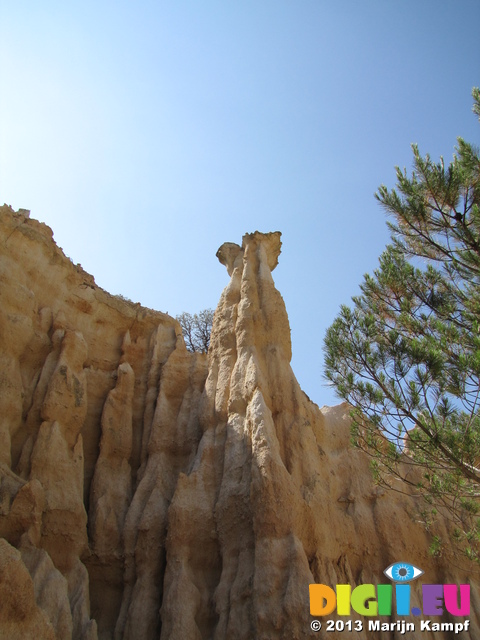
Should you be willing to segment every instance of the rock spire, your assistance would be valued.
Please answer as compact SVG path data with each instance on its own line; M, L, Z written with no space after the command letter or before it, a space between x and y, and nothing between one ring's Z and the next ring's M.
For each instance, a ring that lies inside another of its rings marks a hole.
M366 455L349 447L348 406L320 409L302 392L290 366L292 349L287 311L272 277L281 250L280 233L246 233L241 244L225 243L216 254L230 276L216 310L208 355L187 352L179 324L172 318L105 293L79 265L73 265L53 242L51 229L24 214L3 206L0 211L0 638L48 640L252 640L312 638L308 585L314 583L354 585L384 582L383 570L399 558L422 568L429 583L467 582L466 570L444 558L429 556L429 536L416 521L417 505L414 497L380 491L373 483ZM477 584L472 580L471 629L461 637L479 637ZM420 584L412 584L412 606L421 606ZM356 638L372 638L365 625ZM387 631L381 637L394 639L396 631ZM445 524L440 523L438 534L446 537ZM437 632L435 638L449 638L448 632ZM419 631L409 637L430 638ZM330 637L324 630L315 637Z

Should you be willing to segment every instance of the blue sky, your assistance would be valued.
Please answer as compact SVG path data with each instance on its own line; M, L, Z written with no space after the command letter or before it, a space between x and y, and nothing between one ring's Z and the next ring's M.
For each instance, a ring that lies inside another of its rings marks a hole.
M81 263L103 288L173 315L215 306L229 276L214 256L223 241L240 242L244 232L281 230L284 249L273 277L285 300L292 329L294 371L303 389L319 406L339 402L323 380L323 335L343 304L356 294L364 273L373 270L388 239L385 216L372 196L380 184L394 185L394 166L411 168L411 142L419 143L421 151L450 161L458 135L478 144L480 128L472 112L471 87L480 85L479 0L362 0L247 0L85 1L74 3L32 0L0 3L0 202L32 210L32 216L52 226L57 242L75 263Z

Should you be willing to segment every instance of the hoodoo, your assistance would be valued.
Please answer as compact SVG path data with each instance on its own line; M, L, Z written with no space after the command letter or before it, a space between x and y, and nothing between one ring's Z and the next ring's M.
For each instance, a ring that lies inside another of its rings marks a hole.
M397 638L395 620L416 624L409 638L451 638L451 631L420 631L420 618L392 613L370 629L367 617L329 615L316 635L311 628L309 584L339 585L386 584L384 569L397 560L407 561L425 573L411 584L411 607L422 609L422 582L432 585L470 584L471 613L461 637L480 638L478 586L448 553L438 559L429 555L429 535L418 522L416 498L378 489L372 479L367 456L350 447L348 406L320 409L301 391L290 365L292 349L287 311L272 277L281 249L280 232L245 234L242 244L224 243L216 255L231 277L216 308L208 355L187 352L179 324L172 318L108 294L78 265L74 265L54 243L50 228L4 205L0 215L0 638L47 640L230 640L328 638L327 620L364 620L352 637L371 638L389 622L381 638ZM447 539L444 523L438 523L438 534Z

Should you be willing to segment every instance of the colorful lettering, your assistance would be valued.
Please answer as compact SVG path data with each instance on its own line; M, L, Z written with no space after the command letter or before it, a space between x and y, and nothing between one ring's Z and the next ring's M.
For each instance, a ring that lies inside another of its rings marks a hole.
M434 616L443 614L443 609L441 605L443 604L443 585L439 584L422 584L423 600L423 614L426 616Z
M470 585L464 584L460 585L460 606L458 606L458 598L457 596L458 586L451 584L445 584L443 588L444 590L444 595L445 607L450 614L456 616L466 616L470 615Z
M395 584L396 604L396 609L397 615L405 616L410 615L410 584Z
M322 584L309 584L310 602L310 613L314 616L321 616L328 615L334 611L336 606L336 593L329 587Z
M352 607L358 614L366 616L373 616L378 614L378 608L377 602L375 599L376 594L374 584L364 584L356 587L353 591L351 597L351 603Z
M350 615L351 611L350 605L351 593L351 586L346 584L340 584L336 586L337 608L337 614L341 616L346 616Z
M378 614L381 615L390 616L392 612L392 585L388 584L384 585L377 585Z
M322 584L309 584L310 598L310 612L312 616L326 616L337 610L338 616L350 616L352 608L358 615L369 616L392 616L392 596L393 588L391 584L380 584L375 587L372 583L359 585L352 590L351 586L347 584L336 585L336 592L329 586ZM444 606L451 616L470 616L470 585L466 584L459 585L449 584L423 584L423 616L441 616L444 612ZM397 616L421 615L422 611L417 606L410 610L410 600L411 590L409 584L395 583L395 607Z

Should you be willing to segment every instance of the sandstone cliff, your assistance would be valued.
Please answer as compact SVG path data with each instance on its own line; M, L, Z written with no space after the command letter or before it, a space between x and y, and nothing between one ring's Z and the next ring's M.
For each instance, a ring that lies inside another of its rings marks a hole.
M285 305L272 280L281 246L279 233L244 235L242 246L226 242L216 254L231 278L216 308L209 355L187 353L178 323L173 318L112 296L96 286L93 278L66 258L53 241L50 228L4 206L0 216L0 638L135 640L215 640L332 637L323 630L314 636L310 628L308 584L381 583L383 570L394 561L406 559L425 570L429 582L465 582L468 576L447 559L431 559L427 533L415 522L416 502L404 495L380 492L371 480L367 457L349 447L349 426L346 406L320 409L302 392L291 369L290 331ZM472 587L471 631L459 637L480 637L478 589ZM418 634L418 638L449 638L448 633ZM366 631L348 635L359 638L378 637Z

